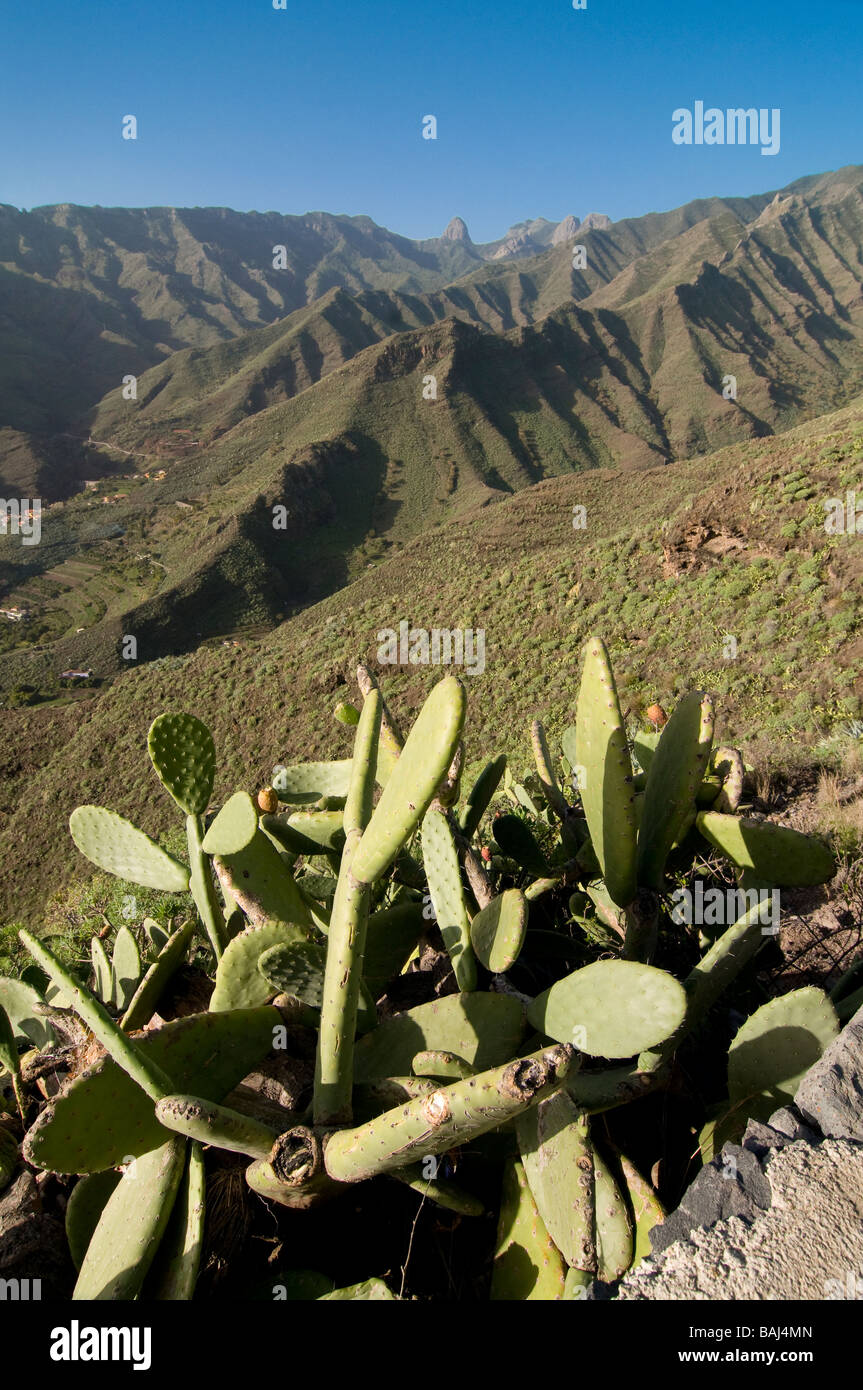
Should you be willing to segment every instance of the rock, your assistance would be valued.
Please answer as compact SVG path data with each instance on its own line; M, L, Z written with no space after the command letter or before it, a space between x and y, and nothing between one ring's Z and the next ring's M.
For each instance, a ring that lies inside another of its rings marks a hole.
M581 225L581 230L604 230L611 227L612 222L609 216L605 214L589 213Z
M804 1118L817 1125L823 1134L832 1138L843 1138L863 1143L863 1008L861 1008L805 1076L795 1096L795 1105Z
M764 1161L764 1172L772 1194L769 1209L757 1211L754 1221L735 1215L708 1228L694 1228L689 1239L676 1241L660 1256L651 1256L623 1280L616 1295L618 1300L816 1300L860 1297L863 1287L863 1147L847 1140L826 1139L816 1147L800 1140L770 1151Z
M702 1169L687 1191L678 1209L650 1232L652 1252L656 1255L664 1251L674 1243L689 1238L694 1230L711 1228L719 1221L736 1216L750 1223L759 1211L769 1208L771 1200L770 1187L754 1154L734 1144L726 1144L720 1156Z
M579 218L569 215L557 225L551 239L551 244L554 246L570 241L575 237L581 224Z
M23 1171L0 1200L0 1279L19 1281L19 1293L24 1280L28 1281L26 1298L69 1299L75 1280L75 1272L68 1251L63 1222L44 1210L38 1186L31 1171ZM34 1281L38 1281L39 1293L34 1293ZM6 1297L15 1296L7 1292Z
M453 217L442 234L442 239L472 244L466 223L459 217Z

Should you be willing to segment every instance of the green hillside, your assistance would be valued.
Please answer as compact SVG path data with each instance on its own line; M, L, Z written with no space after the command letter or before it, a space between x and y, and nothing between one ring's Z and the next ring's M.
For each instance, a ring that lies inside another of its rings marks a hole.
M469 700L469 762L508 750L516 772L529 767L528 721L540 715L555 741L572 718L577 654L586 634L601 631L609 644L624 704L633 719L654 699L671 702L682 689L703 686L718 696L720 737L768 741L774 756L810 745L863 712L863 635L858 602L863 564L856 535L825 533L825 500L862 487L863 399L773 439L748 440L707 455L641 471L600 469L543 480L511 496L487 491L460 515L430 529L332 595L268 632L210 644L121 675L110 688L72 703L4 712L0 853L4 863L1 916L39 921L39 905L52 889L88 872L67 838L67 815L80 802L107 804L156 833L172 823L172 807L142 772L146 733L153 716L165 709L192 710L213 727L219 752L217 796L270 779L278 761L346 755L351 736L331 715L337 699L354 697L353 672L358 657L376 664L395 710L409 716L441 670L378 664L379 634L406 621L416 628L468 628L485 632L484 670L465 676ZM585 528L574 527L574 506L586 508Z

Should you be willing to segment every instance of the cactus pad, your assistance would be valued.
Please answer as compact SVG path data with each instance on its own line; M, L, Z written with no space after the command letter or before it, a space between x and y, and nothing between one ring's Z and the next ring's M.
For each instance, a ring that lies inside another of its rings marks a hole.
M206 811L212 794L216 757L214 741L208 727L194 716L184 713L165 713L156 718L150 728L148 736L148 748L151 760L160 779L176 803L187 815L202 815Z
M93 988L95 993L104 1004L111 1004L113 994L111 965L102 941L97 937L92 937L91 942L91 959L94 983Z
M308 933L301 927L276 924L271 924L252 930L244 931L230 942L219 963L216 974L216 985L209 1004L210 1012L220 1013L239 1008L249 1008L265 1004L277 991L259 971L258 963L262 955L275 946L292 946L308 940Z
M392 1076L409 1074L414 1057L421 1051L449 1051L462 1058L477 1072L499 1065L515 1056L526 1029L524 1011L519 1001L511 996L488 993L465 993L447 996L396 1015L385 1021L358 1042L355 1051L355 1081L370 1082Z
M65 1218L65 1229L71 1257L76 1269L80 1270L88 1247L106 1204L122 1177L120 1170L113 1168L83 1176L76 1184L67 1203Z
M527 927L528 913L528 904L523 894L517 889L509 889L495 898L472 919L470 931L473 947L478 959L485 968L494 973L503 973L510 969L517 959L523 944Z
M583 1270L590 1270L593 1259L593 1183L591 1175L591 1150L587 1122L568 1094L562 1090L519 1117L516 1127L521 1158L532 1195L546 1229L568 1265Z
M768 1001L746 1020L733 1039L728 1056L728 1090L732 1104L746 1102L746 1113L757 1118L767 1118L776 1109L792 1103L801 1079L840 1031L834 1007L822 990L814 987L805 987Z
M89 1243L72 1297L73 1301L134 1299L140 1289L168 1223L185 1168L185 1142L172 1136L169 1141L135 1159L126 1170L107 1202L98 1225Z
M324 796L346 797L349 788L352 759L330 762L313 762L280 767L274 774L272 784L282 802L293 804L307 804L318 800Z
M142 963L137 943L134 936L127 926L121 926L116 936L112 958L111 977L111 1002L120 1010L126 1009L138 985L142 972Z
M714 716L712 697L695 692L682 697L664 728L649 767L638 834L637 859L637 878L640 886L658 890L662 887L665 864L672 845L682 838L695 816L697 793L705 773L712 744Z
M599 1278L605 1282L612 1282L622 1277L632 1264L634 1252L634 1232L631 1218L622 1194L610 1169L598 1151L594 1149L595 1203L597 1270Z
M155 1118L153 1101L110 1058L104 1057L76 1077L46 1106L23 1140L25 1157L36 1167L62 1173L94 1173L116 1165L128 1157L140 1155L164 1142L166 1131ZM152 1032L135 1036L136 1047L168 1074L175 1089L218 1102L258 1064L273 1046L273 1028L282 1022L279 1012L271 1007L237 1009L227 1014L200 1014L180 1019Z
M205 853L228 856L240 853L251 844L258 830L258 811L252 798L248 793L240 791L234 794L217 814L204 837L202 846Z
M606 648L599 638L590 638L585 647L584 667L577 704L576 731L578 763L584 770L579 790L593 845L608 891L619 906L627 906L636 893L636 825L632 766L614 680Z
M70 832L77 847L92 863L121 879L146 887L172 893L186 892L189 882L189 870L144 833L120 815L98 806L85 805L75 809L70 816Z
M588 1055L610 1058L630 1057L665 1040L680 1026L685 1015L687 997L682 985L667 972L637 962L617 960L601 960L593 963L563 978L535 998L528 1009L528 1020L541 1032L561 1042L569 1042Z
M446 815L432 806L423 818L421 834L424 864L437 923L452 964L458 988L463 991L473 990L477 983L476 966L470 939L470 921L464 901L458 854Z
M45 1047L55 1040L53 1031L46 1020L34 1013L34 1006L44 1003L43 997L36 988L22 980L0 977L0 1005L8 1016L16 1042L28 1042L38 1048Z
M323 988L326 959L326 951L324 947L308 941L302 941L291 944L277 944L266 949L258 959L258 971L275 990L298 998L313 1008L320 1008L323 1000Z
M782 887L807 886L827 882L837 872L832 852L819 840L795 830L767 822L710 811L699 814L696 823L701 834L739 869L748 870L761 883Z
M121 1022L123 1029L128 1032L144 1027L151 1019L163 990L184 959L195 929L194 922L188 922L167 938L156 959L149 967L131 999Z
M147 1278L144 1295L147 1300L172 1301L190 1301L193 1295L203 1250L206 1198L206 1175L200 1144L192 1143L189 1147L189 1154L182 1185L175 1201L170 1220Z
M538 1300L549 1301L562 1299L566 1268L563 1258L549 1235L532 1194L522 1162L509 1159L504 1163L497 1240L494 1258L490 1295L491 1300L525 1301Z

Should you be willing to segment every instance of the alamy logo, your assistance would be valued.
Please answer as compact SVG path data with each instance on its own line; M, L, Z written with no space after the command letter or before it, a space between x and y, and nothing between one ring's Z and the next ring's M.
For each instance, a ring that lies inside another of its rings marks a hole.
M482 674L485 668L485 631L481 629L412 629L406 620L399 623L399 630L385 629L377 633L378 648L377 659L380 664L426 664L463 665L468 675Z
M695 101L693 112L686 108L677 108L672 115L672 141L679 145L726 145L761 144L761 155L777 155L780 149L780 108L730 108L726 110L711 107L705 110L704 101Z
M11 1278L9 1279L0 1279L0 1301L41 1301L41 1279L25 1279Z
M703 881L697 878L693 889L679 888L672 895L671 920L677 924L700 925L732 925L748 912L763 925L763 934L775 935L779 931L780 913L780 891L776 889L728 889L712 887L705 890Z
M847 1300L858 1301L863 1300L863 1276L857 1275L849 1269L846 1274L844 1282L839 1279L826 1279L824 1286L826 1300Z
M825 500L822 505L829 514L825 518L824 529L827 534L863 534L863 495L859 501L855 491L848 491L844 500L840 498L830 498Z
M77 1320L72 1320L70 1327L57 1327L51 1330L50 1358L55 1361L132 1361L134 1370L148 1370L151 1365L151 1346L152 1332L149 1327L81 1327Z
M42 499L0 499L0 534L21 535L23 545L37 545L41 538Z

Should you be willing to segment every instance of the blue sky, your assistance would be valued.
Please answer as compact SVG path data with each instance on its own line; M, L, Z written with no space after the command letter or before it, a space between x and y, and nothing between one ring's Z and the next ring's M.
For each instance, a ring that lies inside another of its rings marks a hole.
M288 0L284 11L268 0L0 0L4 60L0 107L0 201L23 207L56 202L113 205L214 205L295 213L316 209L367 215L407 237L437 236L453 214L464 217L475 241L491 240L525 217L608 212L614 219L669 208L700 196L764 192L801 176L863 161L863 0L587 0L587 10L574 10L570 0L441 0L427 5L407 0ZM781 148L775 156L762 155L759 146L678 146L671 141L672 111L698 100L709 106L781 109ZM138 120L138 140L121 139L121 119L132 113ZM422 117L437 116L438 139L422 139Z

